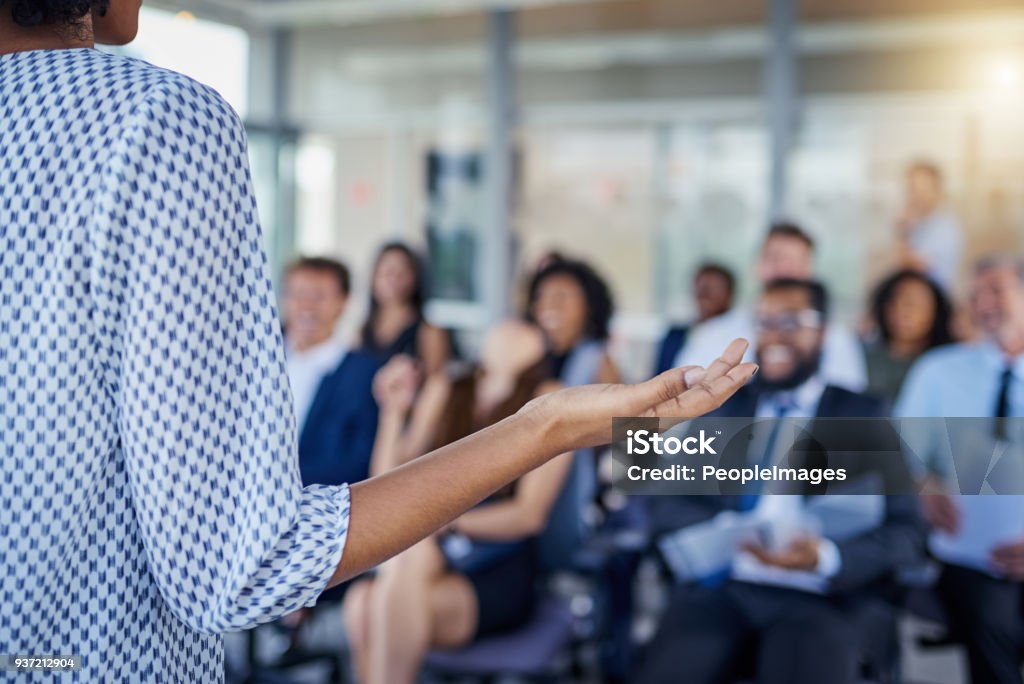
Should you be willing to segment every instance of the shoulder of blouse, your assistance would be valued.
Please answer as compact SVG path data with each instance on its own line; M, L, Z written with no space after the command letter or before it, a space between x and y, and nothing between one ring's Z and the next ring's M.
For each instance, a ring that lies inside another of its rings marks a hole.
M142 87L135 89L136 95L127 105L130 109L127 115L126 127L130 128L142 121L151 127L156 120L177 136L184 136L199 129L208 135L214 133L221 137L226 136L230 139L245 139L244 126L238 114L216 90L193 79L189 76L136 59L100 53L105 59L121 61L116 72L118 78L132 79L141 83Z

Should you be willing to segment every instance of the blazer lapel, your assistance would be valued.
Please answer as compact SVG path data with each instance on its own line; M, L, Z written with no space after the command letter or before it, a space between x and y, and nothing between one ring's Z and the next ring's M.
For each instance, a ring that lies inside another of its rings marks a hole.
M321 380L305 420L299 432L299 441L301 444L311 426L317 425L321 414L329 407L331 395L337 379L341 374L345 365L351 357L346 353L341 362L334 371L324 376Z

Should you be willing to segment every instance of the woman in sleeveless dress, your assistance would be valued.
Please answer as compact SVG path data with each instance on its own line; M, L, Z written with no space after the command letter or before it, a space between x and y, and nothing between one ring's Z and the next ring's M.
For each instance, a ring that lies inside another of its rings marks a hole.
M367 319L361 331L361 348L383 364L399 354L419 360L428 376L441 370L452 354L451 339L447 332L427 322L424 313L426 280L421 258L412 248L400 241L384 244L377 255L371 277L371 296Z
M539 564L536 536L542 532L569 471L572 455L566 454L497 492L484 503L455 520L442 535L423 542L383 565L374 579L358 582L351 588L345 602L346 624L361 680L364 684L413 682L428 648L457 648L478 637L517 628L529 618L534 607ZM408 392L389 390L390 380L404 381L395 374L409 373L409 366L400 362L381 373L378 391L381 414L374 469L392 469L430 449L440 447L513 414L534 397L558 387L549 378L543 335L535 326L519 321L508 321L493 328L487 335L479 364L453 364L447 372L428 379L418 400L411 405ZM412 407L408 428L400 428Z

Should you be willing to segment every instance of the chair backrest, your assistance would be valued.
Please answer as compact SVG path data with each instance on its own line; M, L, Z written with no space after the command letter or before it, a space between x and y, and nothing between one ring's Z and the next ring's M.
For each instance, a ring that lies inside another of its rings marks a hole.
M538 539L541 564L545 571L552 571L571 567L574 553L587 536L586 512L597 492L597 479L595 457L593 449L580 449L573 456L573 462L562 489L550 513L548 526ZM577 345L570 354L565 364L560 380L564 386L576 386L595 382L604 354L604 344L598 341L588 340Z

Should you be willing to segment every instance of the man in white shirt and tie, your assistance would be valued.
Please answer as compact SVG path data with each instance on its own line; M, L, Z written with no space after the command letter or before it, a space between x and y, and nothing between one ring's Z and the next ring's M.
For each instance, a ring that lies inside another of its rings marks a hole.
M1005 491L1009 483L999 468L1000 454L1019 464L1024 410L1024 264L1011 256L1000 255L980 260L973 274L970 302L974 323L985 336L979 341L940 347L924 355L910 370L895 407L895 415L905 418L951 418L948 426L926 421L906 420L903 432L909 446L927 469L930 495L922 497L924 513L934 529L930 542L931 552L943 563L937 590L950 615L952 632L967 645L971 677L973 684L1021 684L1021 651L1024 641L1024 496L1014 494L992 495L991 491ZM953 443L970 432L982 433L974 449L956 448Z

